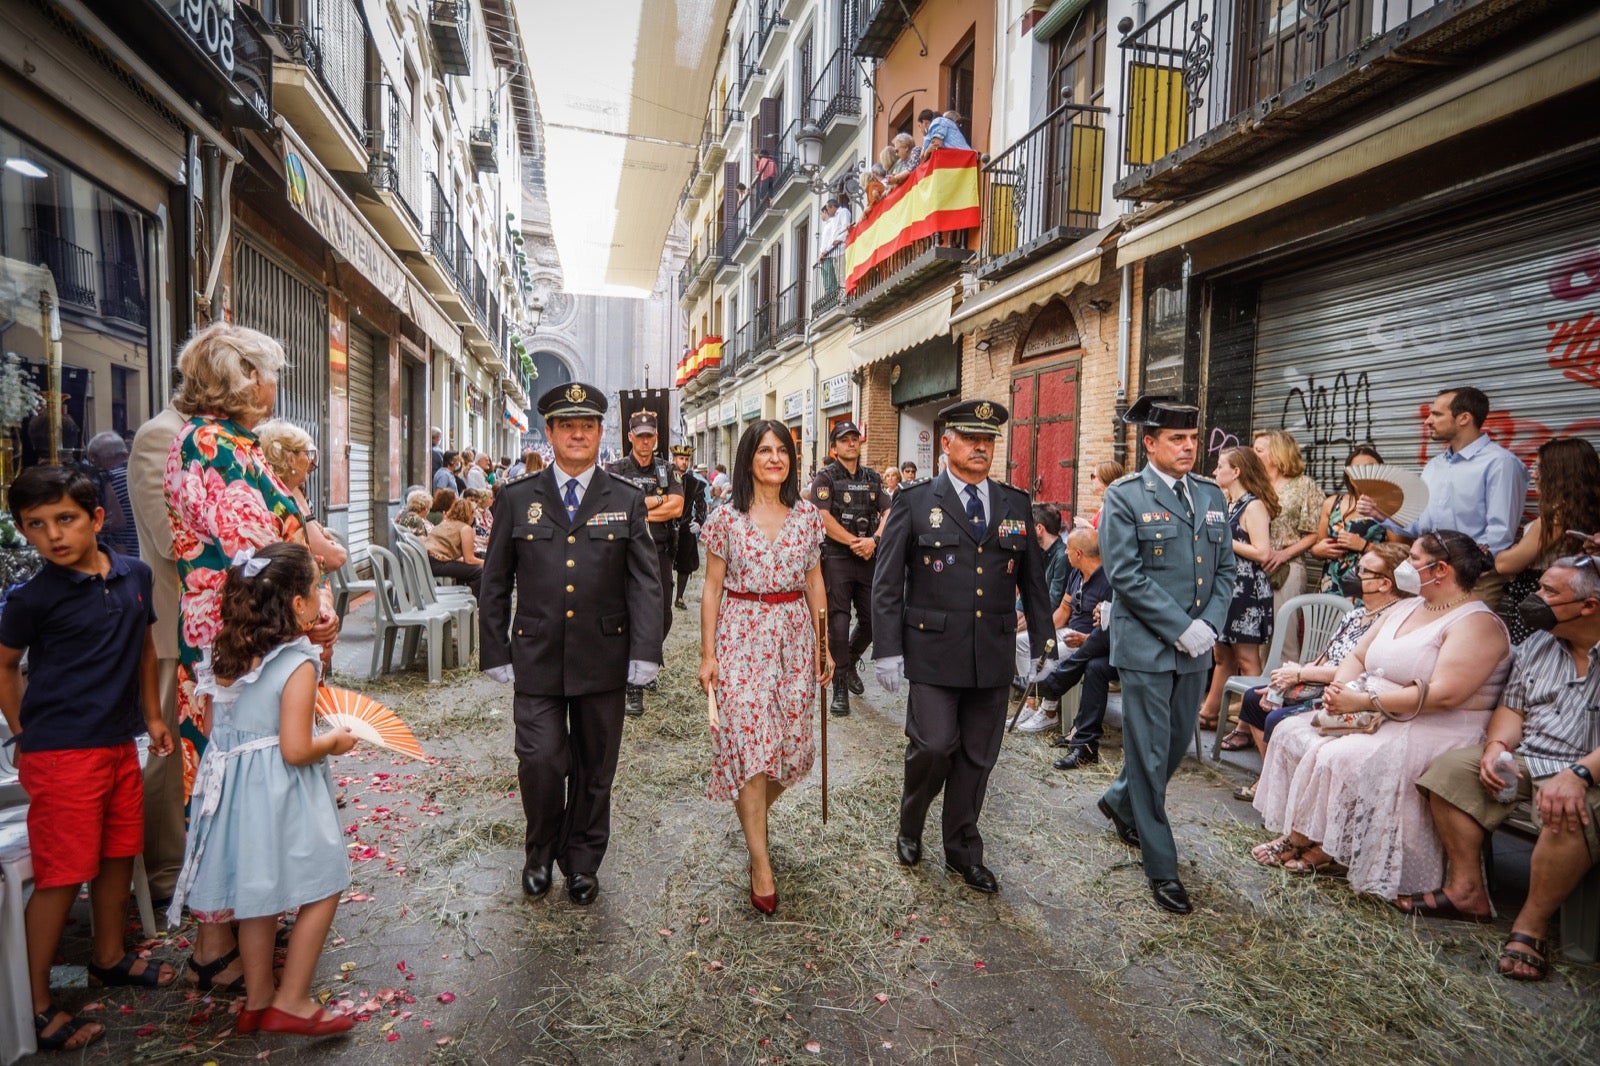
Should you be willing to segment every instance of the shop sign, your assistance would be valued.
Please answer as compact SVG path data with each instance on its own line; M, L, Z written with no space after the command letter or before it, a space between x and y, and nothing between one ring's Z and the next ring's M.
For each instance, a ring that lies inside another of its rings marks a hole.
M155 6L165 11L171 25L190 47L164 48L157 25L142 19L134 6L122 13L123 21L134 24L136 41L154 40L144 58L157 60L161 65L179 64L174 73L184 88L205 83L211 88L203 96L231 119L262 128L270 126L271 53L261 36L246 18L238 15L235 0L153 0Z
M746 420L754 420L759 418L761 410L761 394L753 394L742 397L742 404L741 415Z
M354 208L343 197L296 136L284 127L284 165L289 203L329 244L338 256L347 261L396 308L409 308L407 276L403 266Z
M694 417L691 423L691 431L694 433L703 433L707 427L707 415L703 412Z
M800 417L804 411L805 392L797 390L784 396L782 402L782 417L784 421L791 421Z
M736 423L738 419L738 405L735 399L730 398L723 401L720 408L720 416L719 425L731 425Z
M824 380L821 385L822 399L822 405L825 410L847 405L850 401L850 377L848 373L843 373Z

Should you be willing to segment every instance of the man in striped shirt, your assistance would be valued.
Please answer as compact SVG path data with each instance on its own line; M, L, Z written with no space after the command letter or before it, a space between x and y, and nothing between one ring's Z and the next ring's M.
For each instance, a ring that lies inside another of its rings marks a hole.
M1425 916L1487 921L1491 912L1480 863L1484 838L1510 816L1518 803L1532 799L1540 832L1532 853L1528 895L1499 958L1499 973L1517 980L1541 980L1547 972L1546 930L1551 917L1600 856L1600 791L1594 784L1600 773L1600 558L1584 555L1557 559L1540 578L1538 590L1518 605L1519 614L1535 633L1517 648L1512 676L1486 730L1486 744L1449 752L1437 759L1416 783L1428 795L1435 827L1444 843L1449 873L1444 887L1395 901L1400 910ZM1512 752L1516 765L1516 796L1503 804L1496 797L1512 780L1494 765L1503 752Z

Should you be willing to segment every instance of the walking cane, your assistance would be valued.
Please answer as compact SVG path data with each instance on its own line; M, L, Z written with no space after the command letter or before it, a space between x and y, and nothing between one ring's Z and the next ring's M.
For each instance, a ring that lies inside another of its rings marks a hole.
M821 770L822 820L825 825L828 817L828 695L826 683L819 683L819 710L821 741ZM825 610L818 610L815 621L817 645L817 667L820 673L827 660L826 629L827 616Z
M1013 732L1021 718L1022 711L1025 706L1030 695L1036 695L1039 681L1032 681L1024 690L1023 699L1007 728L1008 733ZM1034 674L1038 674L1047 659L1051 657L1054 651L1056 643L1055 638L1047 640L1043 654L1034 661Z

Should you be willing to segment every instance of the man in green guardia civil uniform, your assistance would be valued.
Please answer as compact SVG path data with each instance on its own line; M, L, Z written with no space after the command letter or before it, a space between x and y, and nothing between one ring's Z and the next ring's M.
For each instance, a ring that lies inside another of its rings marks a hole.
M1213 665L1211 650L1225 624L1236 568L1224 494L1212 480L1191 473L1199 451L1199 409L1164 397L1143 396L1129 410L1123 420L1140 428L1149 463L1140 471L1117 480L1105 492L1099 528L1102 562L1113 590L1110 662L1121 674L1124 762L1120 775L1098 804L1123 842L1141 849L1143 867L1158 907L1183 915L1194 909L1178 876L1174 839L1165 808L1167 786L1190 744Z

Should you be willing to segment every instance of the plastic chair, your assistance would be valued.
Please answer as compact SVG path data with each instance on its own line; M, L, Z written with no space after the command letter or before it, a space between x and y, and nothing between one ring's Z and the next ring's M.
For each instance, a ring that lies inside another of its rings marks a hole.
M435 684L441 680L445 627L456 623L453 612L440 606L426 609L418 608L410 599L399 560L386 549L374 545L369 547L369 557L373 570L375 621L373 655L369 679L391 670L395 639L402 630L406 635L402 661L409 665L416 653L416 641L425 635L428 643L428 681Z
M1229 697L1236 694L1241 697L1249 689L1266 684L1272 672L1282 664L1284 646L1291 628L1305 624L1301 647L1307 654L1315 648L1314 658L1323 652L1344 617L1354 606L1351 601L1341 596L1323 593L1308 593L1291 598L1284 603L1275 616L1273 635L1264 664L1264 673L1256 676L1234 675L1225 684L1221 711L1211 750L1211 759L1221 762L1221 743L1228 731L1224 728L1229 720L1227 713ZM1200 755L1200 732L1196 728L1196 757Z
M31 991L27 967L24 910L33 882L33 872L25 822L11 821L0 825L0 1064L9 1064L36 1051Z
M456 629L456 665L461 668L469 664L477 630L477 602L470 589L463 587L444 589L438 588L424 548L409 535L396 541L397 554L408 582L408 590L415 605L421 609L442 608L453 612Z
M345 550L347 558L343 565L329 574L330 582L334 593L335 611L342 622L348 612L349 605L354 599L367 592L376 592L375 581L358 578L355 568L357 561L349 552L348 542L333 530L324 528L326 535Z

